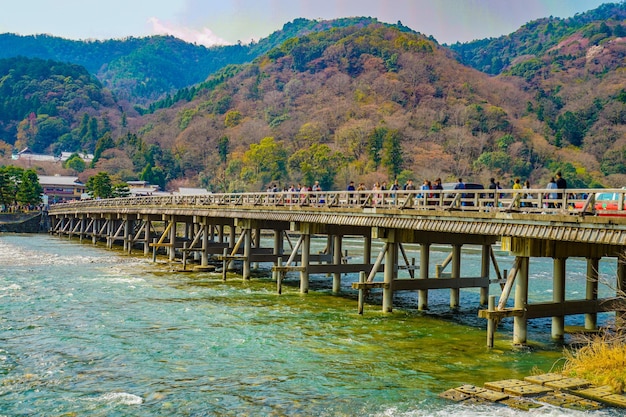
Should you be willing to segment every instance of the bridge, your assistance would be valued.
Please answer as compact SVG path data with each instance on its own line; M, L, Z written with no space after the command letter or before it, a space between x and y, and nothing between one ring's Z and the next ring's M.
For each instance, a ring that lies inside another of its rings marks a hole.
M451 190L226 193L189 196L180 195L135 197L80 201L53 205L49 210L51 233L106 242L107 248L119 242L127 252L137 247L156 258L157 250L164 251L171 262L181 257L184 266L194 261L196 270L208 269L210 260L222 261L223 278L232 262L241 262L243 279L250 279L252 264L270 262L279 293L286 272L299 272L301 293L308 292L310 274L331 275L333 292L339 293L343 273L359 273L359 280L350 285L359 292L358 309L362 314L364 299L371 290L382 289L382 311L392 312L393 294L399 291L417 291L419 310L428 310L428 290L450 289L450 308L460 307L460 289L480 288L480 316L487 320L487 344L492 347L498 321L513 316L513 344L527 344L528 320L542 317L552 317L551 335L558 340L565 336L564 316L584 314L586 331L598 330L597 314L603 312L615 312L619 324L626 316L626 308L621 290L626 288L626 264L623 259L626 242L626 217L622 217L626 190L601 190L617 196L615 207L604 208L595 201L597 189L577 189L559 190L536 189L532 190ZM534 303L528 300L529 262L538 257L553 258L552 282L554 299L550 302ZM587 284L585 299L565 299L568 258L585 258L587 263ZM598 298L599 260L609 257L615 261L615 297ZM479 246L481 253L481 271L479 276L463 276L462 249L464 245ZM363 261L355 264L343 253L342 244L347 237L359 237L363 243ZM508 272L498 265L492 248L496 243L516 257ZM431 267L430 255L433 244L450 246L450 255L442 264ZM409 259L405 248L409 243L419 248L419 263ZM311 239L322 239L326 248L319 253L311 253ZM261 234L273 236L273 247L261 247ZM491 283L501 284L499 298L488 293ZM379 242L381 249L374 255L372 242Z

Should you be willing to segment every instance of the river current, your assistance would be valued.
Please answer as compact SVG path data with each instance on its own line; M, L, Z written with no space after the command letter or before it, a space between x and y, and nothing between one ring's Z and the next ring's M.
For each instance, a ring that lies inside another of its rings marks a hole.
M503 323L496 335L496 348L486 349L485 322L476 318L478 290L461 290L461 311L449 312L449 290L430 291L430 314L415 312L413 293L397 300L399 306L392 314L382 314L380 304L369 303L363 316L357 315L357 303L347 281L342 297L329 294L329 278L312 276L312 292L300 295L295 274L278 296L267 265L256 271L252 280L245 282L234 273L223 283L220 273L183 273L167 263L150 263L150 259L51 236L0 234L0 416L468 416L588 416L576 411L545 407L537 411L523 412L496 405L459 405L437 397L441 392L457 386L526 376L537 371L547 372L562 364L563 347L550 342L549 319L533 321L529 329L530 348L521 350L511 347L511 323ZM531 265L531 299L551 299L550 268ZM568 268L568 297L584 298L584 263ZM466 253L463 257L464 268L479 268L479 254ZM593 416L619 416L616 410L601 410ZM583 323L580 317L568 319L569 324ZM433 253L432 258L445 258L446 253ZM601 266L610 273L611 264Z

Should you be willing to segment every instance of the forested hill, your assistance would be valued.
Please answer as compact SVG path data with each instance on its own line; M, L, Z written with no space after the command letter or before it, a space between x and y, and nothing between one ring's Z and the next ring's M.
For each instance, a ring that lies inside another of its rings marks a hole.
M456 43L448 46L458 54L460 62L484 72L494 75L506 70L519 62L532 57L537 58L547 55L565 39L573 35L579 35L580 39L593 44L600 44L612 37L626 37L626 26L623 22L626 18L626 2L604 4L597 8L568 18L560 18L548 17L529 22L511 34L495 38L484 39L466 43Z
M526 177L549 163L550 149L541 149L545 142L533 127L527 129L522 122L530 96L513 84L490 77L456 62L450 52L429 38L384 25L374 24L364 27L337 28L290 39L249 64L221 72L207 88L199 91L191 102L180 101L175 107L163 109L142 119L142 140L163 149L171 149L176 166L166 171L187 179L196 178L198 182L214 190L260 190L273 181L280 185L296 182L310 183L318 179L325 188L343 187L350 180L362 180L370 186L375 182L395 178L451 178L458 175L476 178L496 171L499 177L512 174ZM124 161L117 155L115 162Z
M507 186L514 177L530 180L532 185L545 185L555 170L563 171L571 187L598 186L623 186L626 182L626 37L619 36L625 19L614 12L612 19L605 19L607 7L620 11L624 6L611 5L583 14L588 23L550 38L550 44L534 55L519 47L502 45L502 54L514 57L496 77L459 63L455 52L403 26L384 24L368 18L345 19L339 23L296 20L274 34L276 44L260 41L250 47L265 51L255 56L247 51L246 63L225 65L203 80L153 104L151 113L138 112L123 97L153 75L156 83L166 83L171 56L160 42L181 42L169 37L146 38L146 46L105 64L99 72L102 84L129 83L111 95L96 80L87 81L85 69L80 76L56 74L39 77L41 61L19 58L15 63L34 70L17 78L10 68L0 78L14 87L8 96L31 97L33 88L43 100L60 97L50 108L34 100L32 110L5 125L16 129L15 143L49 151L88 151L97 154L95 165L80 175L84 178L103 170L122 180L142 179L175 189L178 185L203 186L215 191L260 190L268 186L319 180L325 188L343 188L350 179L371 186L374 182L442 177L447 182L459 176L485 184L491 175ZM48 119L60 124L54 108L71 109L56 143L53 135L42 135ZM75 78L107 99L74 100L64 92L82 91ZM543 39L544 24L529 24L523 28L529 39ZM157 62L163 73L147 68ZM121 78L112 78L116 64Z
M347 18L327 21L297 19L284 25L283 28L260 40L247 45L241 44L208 48L200 45L190 44L170 36L156 36L140 38L133 37L100 41L75 41L47 35L23 36L12 34L0 34L0 58L8 58L20 56L65 62L81 65L94 75L120 99L144 105L167 94L203 81L211 74L229 64L238 64L248 62L279 45L287 39L318 31L329 29L333 27L362 26L377 22L372 18Z
M101 135L111 130L110 120L120 121L120 111L109 91L103 88L100 82L83 67L78 65L47 60L20 57L0 60L0 143L10 145L19 151L26 147L37 153L87 149L93 149L96 141Z

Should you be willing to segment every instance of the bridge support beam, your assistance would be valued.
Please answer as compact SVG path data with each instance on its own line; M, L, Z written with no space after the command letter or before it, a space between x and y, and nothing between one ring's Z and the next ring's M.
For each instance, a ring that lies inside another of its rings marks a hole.
M618 295L623 297L626 292L626 259L624 258L625 254L622 254L617 261L617 287ZM621 309L616 311L616 327L623 329L626 324L626 312L622 304Z
M488 281L490 274L491 247L492 245L484 244L482 245L481 264L481 277L486 278ZM484 305L488 304L489 300L489 285L480 288L480 304Z
M170 245L168 248L169 250L169 261L172 262L175 260L175 253L176 237L177 227L176 216L172 215L171 217L170 215L169 221L172 225L170 229L169 241Z
M598 295L599 259L597 258L587 258L586 291L586 300L597 300ZM585 330L597 330L597 313L585 313Z
M529 264L529 257L519 257L519 267L515 289L515 308L524 311L528 303ZM527 328L528 320L524 312L521 316L514 316L513 343L517 345L524 345L527 341Z
M371 235L365 235L363 241L363 249L364 247L363 255L363 264L370 264L371 262L372 244L372 240Z
M85 230L87 219L88 218L84 215L81 215L79 216L80 220L80 227L79 242L81 243L83 242L83 238L85 234L86 230Z
M384 282L385 286L383 288L383 297L382 304L383 312L388 313L393 311L393 282L397 277L398 244L395 239L394 232L396 231L390 231L390 235L387 244L387 250L385 254Z
M202 238L201 245L202 249L200 262L202 267L208 266L208 262L209 256L208 258L209 235L209 227L211 227L211 231L213 227L208 225L208 219L205 217L201 219Z
M101 221L100 219L94 219L93 223L92 224L92 232L91 230L92 238L92 244L95 245L96 245L97 241L99 228Z
M337 234L333 235L333 242L332 246L333 252L333 264L338 265L342 263L342 236ZM341 291L341 272L333 272L333 279L332 292L336 294Z
M124 252L129 254L131 253L132 241L131 233L132 229L132 220L127 216L126 215L123 221L124 223L123 247Z
M251 274L251 264L250 259L252 244L252 230L250 227L246 227L243 231L244 235L243 262L243 280L250 280Z
M113 220L109 218L106 221L107 228L106 235L107 242L106 245L107 249L111 249L112 247L113 241L112 237L114 232L113 231L114 229Z
M309 264L311 241L311 235L307 232L303 234L302 238L301 255L301 266L303 267L300 273L300 293L308 293L309 289L309 270L308 272Z
M452 262L451 279L461 279L461 254L462 244L452 244ZM460 305L460 287L450 288L450 307L454 309L458 308Z
M151 229L152 225L150 220L147 216L143 219L144 223L144 242L143 246L144 256L145 256L149 255L150 251L150 247L149 245L152 239L151 238Z
M429 277L430 249L430 244L426 243L422 243L420 246L420 279L428 279ZM418 290L418 310L428 310L428 290Z
M556 304L563 305L565 301L565 289L566 267L566 262L567 258L554 258L553 263L553 302ZM563 340L565 332L564 316L562 315L552 317L552 339L557 340Z

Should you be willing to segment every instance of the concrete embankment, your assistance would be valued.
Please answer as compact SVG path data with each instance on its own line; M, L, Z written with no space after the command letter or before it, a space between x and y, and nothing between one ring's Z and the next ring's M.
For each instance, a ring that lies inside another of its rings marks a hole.
M40 212L35 213L6 213L0 214L0 232L21 233L38 233L47 231L47 215Z

